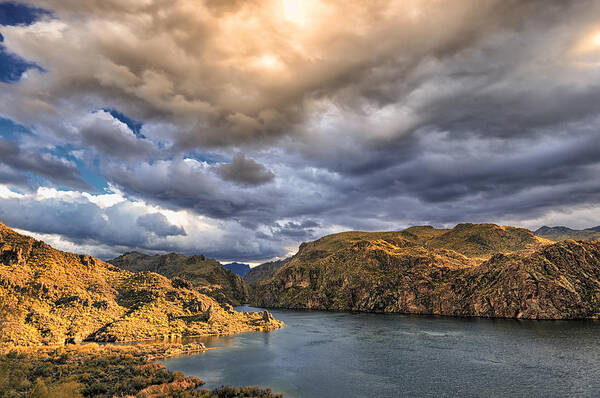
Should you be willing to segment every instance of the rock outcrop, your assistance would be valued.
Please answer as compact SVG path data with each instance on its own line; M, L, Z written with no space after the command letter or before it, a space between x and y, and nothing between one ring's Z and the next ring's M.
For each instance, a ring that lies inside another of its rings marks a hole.
M92 257L63 252L30 237L19 234L0 224L0 253L18 253L4 257L11 260L0 263L0 343L25 346L30 345L65 343L76 343L84 340L103 341L132 341L170 337L231 334L239 332L272 330L281 327L282 323L274 319L266 321L263 313L252 313L244 314L224 308L212 298L201 293L187 282L179 280L170 280L164 276L151 272L132 273Z
M256 306L356 311L538 319L571 319L598 318L600 314L600 242L581 242L569 241L554 243L537 237L527 230L490 224L462 224L450 230L439 230L429 227L416 227L398 232L373 233L353 232L332 235L301 245L299 252L293 257L269 279L256 285L252 303Z
M165 276L169 278L179 278L191 282L195 288L212 297L221 303L229 303L235 305L239 305L247 303L249 295L248 286L240 276L225 268L216 260L207 258L203 255L186 256L182 254L173 253L152 256L136 252L130 252L109 261L113 265L132 272L140 272L151 271Z

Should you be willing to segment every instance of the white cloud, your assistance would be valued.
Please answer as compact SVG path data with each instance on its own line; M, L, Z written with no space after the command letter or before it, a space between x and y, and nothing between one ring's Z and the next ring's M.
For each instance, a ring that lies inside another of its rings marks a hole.
M200 253L226 260L258 258L262 259L274 256L281 252L276 243L253 238L253 232L233 221L215 220L185 210L175 211L148 204L143 201L133 201L125 199L118 193L95 195L74 191L61 191L50 188L40 188L34 193L16 194L6 186L0 184L0 219L9 226L35 235L60 249L80 253L88 253L105 258L115 257L125 251L135 250L160 253L170 251L176 251L191 254ZM164 224L154 231L153 223L158 221ZM161 217L153 217L152 223L148 223L148 215ZM140 223L140 217L145 221Z

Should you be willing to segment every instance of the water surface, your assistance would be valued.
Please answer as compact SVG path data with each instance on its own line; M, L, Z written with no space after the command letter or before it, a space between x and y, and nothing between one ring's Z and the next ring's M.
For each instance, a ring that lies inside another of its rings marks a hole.
M208 389L224 385L256 385L283 393L287 397L387 397L410 396L527 396L531 397L600 396L600 321L529 321L474 319L375 314L272 310L273 315L287 324L285 328L267 333L248 333L225 337L198 339L214 349L198 355L166 359L162 362L170 369L206 380ZM237 310L262 310L245 306Z

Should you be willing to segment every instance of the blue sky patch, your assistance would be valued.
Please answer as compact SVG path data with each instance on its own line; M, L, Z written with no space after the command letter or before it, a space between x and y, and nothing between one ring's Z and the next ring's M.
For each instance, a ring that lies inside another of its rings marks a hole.
M24 72L31 68L35 68L39 70L43 69L32 63L30 63L15 55L7 52L4 47L0 43L0 82L7 83L13 83L19 80Z
M226 159L221 155L216 153L196 151L192 151L184 154L184 158L190 158L201 162L205 162L209 164L213 164L222 162Z
M50 15L50 12L39 8L34 8L21 4L13 2L0 2L0 25L10 26L21 25L28 25L33 23L43 16Z
M143 128L143 123L139 121L135 120L120 112L114 109L107 108L103 110L111 114L115 118L128 126L134 133L138 138L146 138L141 132L142 126Z
M42 9L28 7L24 5L12 2L0 2L0 25L7 26L24 25L28 25L33 23L41 17L45 15L50 15L50 13ZM21 58L14 54L8 52L4 46L0 44L0 82L9 83L13 83L19 80L24 72L31 68L35 68L42 70L40 67ZM4 41L3 37L0 33L0 43Z
M7 139L7 140L16 141L19 136L24 134L28 135L32 134L30 130L23 126L16 123L9 119L3 118L0 117L0 137Z
M100 192L104 191L108 188L108 184L106 180L98 173L99 167L99 162L95 160L92 167L88 166L86 162L76 158L72 159L76 164L81 176L84 180L86 182L95 188Z
M66 159L75 163L80 174L83 180L89 184L100 192L104 191L108 186L107 181L99 174L99 162L97 159L92 161L87 162L77 157L73 156L72 151L79 149L71 145L66 145L64 146L56 146L50 149L46 149L47 152L58 157Z

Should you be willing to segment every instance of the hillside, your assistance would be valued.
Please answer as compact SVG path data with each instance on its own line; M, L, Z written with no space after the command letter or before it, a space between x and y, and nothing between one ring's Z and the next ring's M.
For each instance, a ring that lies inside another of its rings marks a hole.
M248 287L242 278L230 270L226 269L217 261L213 259L209 259L202 255L186 256L182 254L172 253L164 255L148 255L136 252L130 252L109 261L113 265L132 272L140 272L151 271L171 278L178 277L191 282L201 292L212 297L221 303L229 303L235 306L246 303L248 299Z
M461 224L450 230L436 230L430 227L411 228L405 231L376 233L352 232L330 235L313 242L302 244L298 253L269 279L258 284L252 301L254 305L269 307L300 308L470 316L542 319L596 318L600 315L600 243L567 241L555 244L535 236L529 230L485 224Z
M583 240L587 241L600 240L600 226L581 230L577 230L562 226L552 227L544 226L535 231L536 235L556 242L570 239L575 240Z
M241 314L199 292L187 281L180 279L170 280L153 272L131 273L93 257L63 252L55 249L41 241L19 234L0 223L0 343L27 346L88 340L101 341L129 341L177 336L230 334L234 332L268 330L283 326L267 313Z
M274 261L261 264L253 268L245 275L244 279L249 286L251 287L260 283L261 281L266 280L271 278L277 270L287 263L288 259L283 260Z
M508 226L501 226L487 223L481 224L463 223L449 230L439 230L445 233L435 235L425 241L425 246L429 248L440 248L452 250L470 257L476 257L487 258L491 255L498 253L503 253L536 249L551 242L536 236L527 229Z
M233 272L243 278L246 276L246 275L251 269L249 264L245 264L241 263L233 262L234 263L224 264L223 267Z

